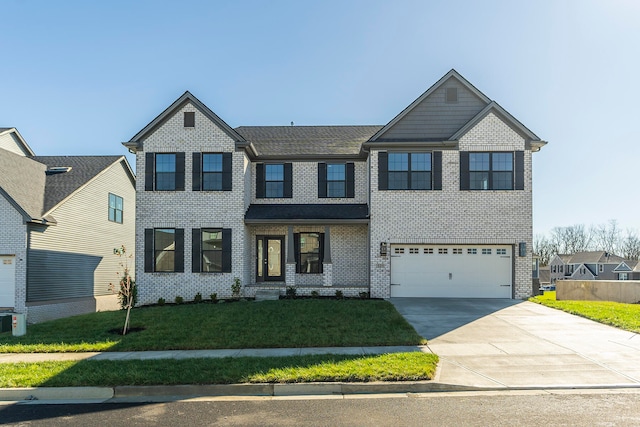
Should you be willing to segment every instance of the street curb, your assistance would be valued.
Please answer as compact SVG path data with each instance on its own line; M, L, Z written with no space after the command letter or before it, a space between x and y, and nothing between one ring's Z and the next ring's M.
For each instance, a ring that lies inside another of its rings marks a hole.
M203 397L275 397L298 396L338 396L388 394L412 394L444 392L470 392L541 391L617 389L639 389L640 385L628 384L605 384L599 385L581 384L548 386L550 385L538 385L515 387L502 386L494 387L484 387L449 384L428 381L409 382L333 383L329 382L315 383L270 384L264 383L254 384L146 386L86 387L44 387L22 388L0 388L0 401L24 402L45 401L99 401L120 402L124 401L147 402L167 401Z

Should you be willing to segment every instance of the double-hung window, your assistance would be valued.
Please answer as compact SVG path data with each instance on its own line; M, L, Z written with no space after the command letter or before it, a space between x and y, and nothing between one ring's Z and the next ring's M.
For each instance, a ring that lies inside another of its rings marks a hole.
M110 221L122 224L123 222L123 198L114 194L109 193L109 202L108 217L109 221Z
M144 268L145 272L184 272L184 229L172 228L145 229L144 264Z
M222 153L202 153L202 190L209 191L223 190L223 157Z
M346 197L346 164L327 164L327 197L332 198L342 198Z
M442 151L422 152L388 152L382 151L378 153L378 190L442 190Z
M155 159L155 189L159 191L172 191L176 189L176 153L157 153Z
M469 163L470 185L471 190L513 190L513 153L495 152L485 152L483 153L469 153Z
M297 233L295 238L297 269L297 273L316 274L322 273L324 237L324 233L303 232L305 233Z
M201 272L223 272L222 255L223 230L219 229L201 229Z
M280 198L284 197L284 164L265 164L265 198Z

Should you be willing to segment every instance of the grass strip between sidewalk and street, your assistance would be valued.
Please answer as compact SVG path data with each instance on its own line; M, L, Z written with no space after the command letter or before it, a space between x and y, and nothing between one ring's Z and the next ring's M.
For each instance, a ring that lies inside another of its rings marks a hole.
M256 302L250 301L153 306L134 308L131 313L131 327L135 330L124 336L118 334L124 323L125 311L100 312L29 325L25 336L13 337L10 332L0 333L0 353L127 351L250 348L277 348L416 345L426 343L388 301L379 300L356 300L300 299Z
M318 355L279 357L252 357L211 359L96 361L88 360L78 361L0 364L0 388L142 385L218 384L247 383L283 383L338 382L405 381L429 380L434 376L438 360L436 355L416 352L366 356L350 355Z
M587 301L565 300L560 301L556 300L556 291L545 291L544 295L541 295L530 298L529 301L535 302L549 307L557 309L602 323L632 332L640 333L640 304L632 304L604 301Z

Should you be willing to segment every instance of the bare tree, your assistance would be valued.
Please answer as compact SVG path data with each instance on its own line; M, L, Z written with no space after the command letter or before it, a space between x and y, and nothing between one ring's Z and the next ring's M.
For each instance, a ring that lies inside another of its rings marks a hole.
M594 246L596 249L605 251L609 253L622 253L617 249L622 249L621 235L621 231L618 226L617 221L612 219L607 223L598 225L592 228L592 232L594 239Z
M591 245L592 239L591 235L581 223L577 225L562 227L555 227L551 232L551 246L553 247L554 253L566 253L570 254L589 250Z
M554 248L551 243L549 239L544 235L539 234L534 237L533 242L533 253L538 256L541 267L548 265L551 259L555 253Z
M640 239L634 230L628 229L626 235L622 241L621 246L621 253L624 258L631 260L638 260L640 257Z

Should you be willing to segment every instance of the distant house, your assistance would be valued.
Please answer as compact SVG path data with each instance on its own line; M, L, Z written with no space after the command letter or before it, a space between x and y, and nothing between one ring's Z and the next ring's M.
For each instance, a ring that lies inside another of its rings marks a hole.
M0 242L0 311L11 311L27 314L27 320L31 323L88 312L117 308L117 299L109 289L110 282L118 282L117 272L122 270L112 250L124 244L133 254L134 248L135 200L134 174L124 156L36 156L15 128L0 128L0 228L2 235Z
M640 280L640 262L637 260L625 260L618 265L613 271L617 276L616 278L619 280Z
M565 254L558 254L553 257L549 264L550 274L550 280L552 284L558 280L563 279L586 280L618 280L618 273L614 271L620 264L627 261L623 258L604 251L588 251L586 252L579 252L571 255Z

